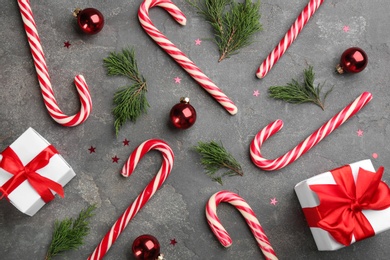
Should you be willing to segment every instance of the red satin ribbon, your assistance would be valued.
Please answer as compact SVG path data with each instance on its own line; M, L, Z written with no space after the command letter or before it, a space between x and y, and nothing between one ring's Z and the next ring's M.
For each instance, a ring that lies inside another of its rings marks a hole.
M318 195L320 202L319 206L312 208L303 208L304 213L310 227L318 227L329 232L337 241L344 245L350 245L353 235L357 241L375 235L375 232L367 219L362 212L362 210L382 210L390 207L390 188L381 180L384 170L381 166L376 173L359 168L358 176L355 184L350 165L347 165L331 171L336 184L310 185L310 188Z
M36 171L46 166L49 162L52 156L58 153L54 146L50 145L41 152L25 166L23 164L17 154L8 146L2 153L3 158L0 163L1 168L14 175L14 176L5 183L1 188L3 195L8 198L9 194L24 181L27 179L28 181L46 203L54 199L54 196L50 190L54 191L62 197L64 197L63 187L59 184L37 173Z

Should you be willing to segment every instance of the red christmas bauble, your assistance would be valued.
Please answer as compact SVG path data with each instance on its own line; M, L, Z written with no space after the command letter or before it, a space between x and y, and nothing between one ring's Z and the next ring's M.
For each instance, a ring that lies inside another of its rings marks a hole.
M146 234L138 237L134 240L132 247L132 251L134 255L137 260L154 260L159 259L160 253L160 245L158 241L155 237L151 235Z
M367 54L361 49L357 47L353 47L344 51L341 57L340 62L341 63L336 66L337 73L341 74L345 72L356 73L361 72L367 65L368 61Z
M78 25L79 27L84 33L89 34L95 34L101 31L104 25L104 18L101 12L94 8L87 8L82 10L77 8L74 12L75 17L76 15Z
M175 127L181 129L186 129L190 127L195 123L196 119L196 112L194 108L190 103L189 105L189 98L185 97L186 98L181 98L180 103L177 104L173 106L170 112L170 120Z

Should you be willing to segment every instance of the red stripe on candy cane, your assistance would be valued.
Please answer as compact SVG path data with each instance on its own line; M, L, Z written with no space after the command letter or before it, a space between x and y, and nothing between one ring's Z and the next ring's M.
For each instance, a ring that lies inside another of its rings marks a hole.
M257 243L264 255L267 260L276 260L277 258L275 253L266 235L255 214L251 208L245 200L238 195L232 192L226 190L218 192L211 196L206 206L206 215L207 221L212 231L223 246L227 247L231 246L232 242L231 238L226 230L222 225L217 215L216 210L218 205L222 202L226 202L232 205L241 213L253 234L257 242Z
M233 102L201 71L198 67L165 36L157 29L149 17L149 9L156 6L163 7L179 24L184 25L186 24L186 17L174 3L170 0L144 0L140 6L138 13L139 20L141 25L147 34L168 54L205 90L218 102L231 114L233 115L237 113L237 108Z
M294 148L284 155L272 160L264 158L261 153L261 145L269 138L280 130L283 126L283 121L279 119L271 123L257 133L250 146L250 153L252 161L255 165L263 170L270 171L277 170L282 168L293 162L308 151L350 118L362 109L365 105L371 101L372 97L371 93L367 92L364 92L355 100L334 116L308 137Z
M121 173L124 177L128 177L132 174L138 163L146 153L147 153L151 150L157 150L161 152L163 158L161 167L155 176L133 202L116 221L112 227L106 234L94 251L89 257L88 260L93 260L102 259L107 252L114 243L126 226L150 199L161 186L169 175L172 169L174 160L174 155L172 150L166 142L158 139L150 139L141 144L133 151L124 165Z
M52 88L47 66L45 58L31 8L29 0L18 0L21 15L28 40L38 79L45 105L51 117L58 123L64 126L76 126L84 122L88 117L92 109L92 102L87 83L82 75L77 75L74 81L79 97L81 105L79 112L71 116L65 115L59 107L57 102L54 96L54 92Z

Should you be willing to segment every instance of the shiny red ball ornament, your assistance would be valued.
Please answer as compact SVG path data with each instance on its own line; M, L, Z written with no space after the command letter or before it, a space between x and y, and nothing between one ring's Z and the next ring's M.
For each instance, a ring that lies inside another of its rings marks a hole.
M137 260L152 260L163 259L161 254L160 253L160 245L158 241L154 236L147 234L137 237L134 241L132 247L132 251L134 255Z
M170 121L172 122L173 126L179 129L185 129L189 128L195 123L196 119L196 112L194 108L190 103L189 105L189 98L187 97L182 97L179 103L173 106L170 112Z
M343 74L344 72L355 73L361 72L367 65L368 61L367 54L361 49L357 47L353 47L344 51L341 57L340 62L341 63L336 66L336 69L339 74Z
M73 14L77 18L77 22L79 27L84 33L89 34L95 34L101 31L104 25L104 18L101 12L94 8L88 8L84 9L76 9Z

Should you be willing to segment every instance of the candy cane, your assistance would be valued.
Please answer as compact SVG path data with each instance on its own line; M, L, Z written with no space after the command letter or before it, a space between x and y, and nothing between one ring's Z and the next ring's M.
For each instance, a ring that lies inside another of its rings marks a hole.
M237 108L233 102L198 68L195 64L157 29L149 17L149 9L155 6L159 6L166 10L179 24L184 25L186 24L186 17L174 3L170 0L144 0L140 6L138 13L139 20L143 28L150 37L166 52L196 81L218 102L231 114L233 115L237 113Z
M162 165L155 177L151 181L128 208L124 212L118 219L104 237L94 251L89 257L88 260L102 259L107 252L127 225L149 200L161 186L169 175L172 169L174 160L174 155L172 150L166 142L156 139L150 139L139 145L132 153L123 167L121 174L125 177L127 177L131 175L141 158L148 152L153 149L161 152L163 158Z
M245 220L250 228L256 240L266 259L277 259L276 255L266 235L255 214L251 208L243 198L236 194L227 190L218 192L211 196L206 206L206 215L207 221L212 231L223 246L228 247L232 245L232 241L228 233L222 225L216 213L216 209L218 205L222 202L226 202L236 207L243 216Z
M257 70L256 75L259 78L263 78L281 57L297 37L310 18L320 6L324 0L310 0L310 1L300 14L287 32L284 37L274 49L263 62Z
M260 149L261 145L269 138L277 132L283 127L283 121L279 119L269 124L258 133L253 140L250 146L250 153L253 163L260 168L267 171L277 170L282 168L298 159L302 155L308 151L351 117L362 109L367 103L371 101L372 97L371 93L367 92L363 92L357 99L347 106L303 141L284 155L272 160L263 158Z
M58 123L64 126L75 126L80 124L88 118L92 108L92 102L88 87L83 76L81 75L77 75L74 80L81 104L80 110L77 114L70 116L64 114L59 107L54 95L50 80L43 50L40 41L29 0L18 0L20 11L30 47L38 79L45 105L51 117Z

